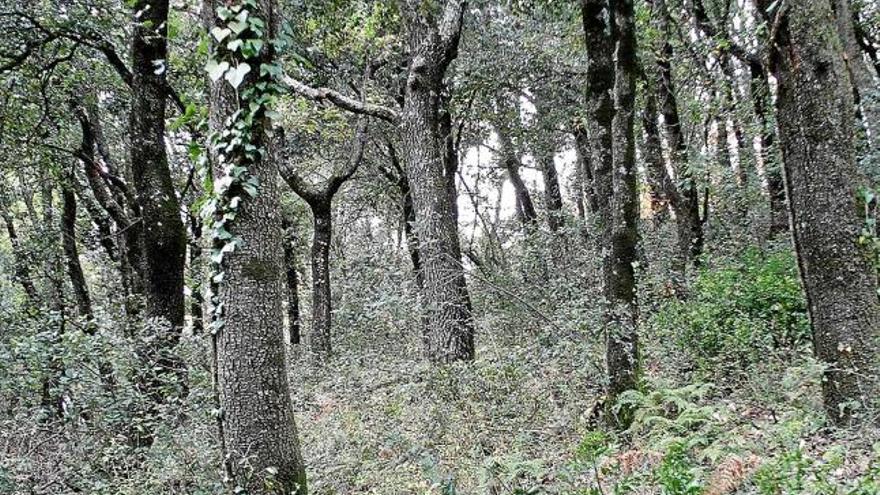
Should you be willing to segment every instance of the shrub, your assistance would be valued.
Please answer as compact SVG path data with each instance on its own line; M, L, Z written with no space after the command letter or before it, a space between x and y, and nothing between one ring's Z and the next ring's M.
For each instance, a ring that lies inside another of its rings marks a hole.
M789 251L766 254L751 249L737 259L703 269L695 281L687 300L666 302L650 321L663 335L671 337L676 345L696 361L701 368L714 369L718 364L747 365L765 357L768 352L797 349L811 340L806 304L800 285L794 255Z

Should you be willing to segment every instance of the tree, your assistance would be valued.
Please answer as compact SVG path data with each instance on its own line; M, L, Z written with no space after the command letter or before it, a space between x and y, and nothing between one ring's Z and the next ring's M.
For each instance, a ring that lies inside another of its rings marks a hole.
M635 169L634 123L635 81L638 74L633 3L628 0L582 0L583 23L587 50L587 72L588 116L591 126L588 130L591 140L593 172L593 191L597 199L597 215L602 255L606 356L608 379L607 394L609 418L613 424L625 428L630 420L628 411L615 412L614 404L622 392L636 388L639 378L639 356L636 317L637 308L634 266L638 239L638 208Z
M332 203L334 197L344 183L354 175L363 158L366 140L365 117L359 121L349 153L349 159L342 168L336 171L324 182L318 186L309 183L289 164L282 167L282 177L295 193L309 205L313 218L313 236L311 252L312 287L312 323L308 342L313 353L322 356L328 356L332 353L331 336L331 320L332 308L329 257L332 233Z
M165 140L166 102L168 98L167 71L167 50L168 0L140 0L134 3L134 28L131 47L132 70L131 74L132 107L130 113L130 165L141 221L133 227L141 233L140 240L143 244L143 273L146 303L146 317L160 319L160 325L168 326L158 338L158 344L161 349L170 348L176 344L183 325L184 313L184 270L186 247L186 234L181 218L181 211L169 169Z
M672 61L674 53L672 45L668 38L668 17L665 0L651 0L653 19L658 35L653 51L655 66L651 73L649 86L660 102L660 112L663 117L665 136L670 149L670 159L677 181L662 179L666 189L665 193L676 216L679 253L683 260L698 264L704 243L703 228L699 210L699 197L695 180L688 164L688 148L684 137L673 78Z
M425 322L424 336L427 355L432 361L443 362L474 359L474 335L472 309L463 270L458 232L455 190L455 173L457 169L457 157L445 151L452 139L451 126L445 125L441 113L441 96L444 92L443 81L447 69L456 56L466 1L450 0L427 9L424 3L416 0L406 0L400 4L406 28L406 44L411 54L404 91L404 105L400 115L401 142L416 215L416 232L419 239L424 286Z
M880 325L880 303L877 296L877 281L873 268L857 243L862 224L857 197L860 176L855 164L853 94L840 39L828 0L794 0L774 9L765 0L758 4L775 33L770 55L771 66L779 85L777 109L792 235L810 313L816 357L828 366L823 383L823 398L828 416L839 424L867 417L856 415L856 406L872 402L877 398L878 332Z
M399 112L384 106L356 100L332 89L310 87L288 76L284 81L288 89L314 100L328 101L345 110L375 117L397 125L402 159L404 163L415 215L415 233L419 243L422 284L421 294L424 305L424 340L427 358L440 363L474 359L472 308L461 261L455 182L458 160L448 104L449 95L444 80L447 70L457 55L466 1L458 0L427 4L416 0L407 0L399 4L403 20L408 59L402 91L402 107Z
M215 136L211 143L214 180L213 210L205 212L212 220L213 263L212 330L214 334L214 367L216 391L222 413L219 419L226 471L231 482L252 494L306 494L305 473L300 453L289 388L282 324L283 320L284 279L282 213L278 207L280 180L271 135L270 110L274 97L276 66L275 51L281 41L278 23L282 14L274 0L245 0L234 5L214 0L205 4L205 22L215 41L208 67L212 77L210 123ZM241 44L228 45L232 40L241 40Z

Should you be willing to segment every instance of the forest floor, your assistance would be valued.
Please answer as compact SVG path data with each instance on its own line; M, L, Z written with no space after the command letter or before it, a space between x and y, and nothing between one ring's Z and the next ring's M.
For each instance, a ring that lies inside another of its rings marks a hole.
M769 361L734 382L714 384L691 376L675 383L663 367L666 356L647 356L645 390L634 399L639 407L633 428L620 435L602 430L601 351L591 336L531 335L484 338L475 363L438 369L423 363L414 344L411 354L378 349L353 351L319 368L302 364L292 372L301 438L313 493L437 494L618 493L660 494L787 493L880 494L880 475L871 446L878 432L829 430L823 426L818 369L810 359L798 359L784 363Z

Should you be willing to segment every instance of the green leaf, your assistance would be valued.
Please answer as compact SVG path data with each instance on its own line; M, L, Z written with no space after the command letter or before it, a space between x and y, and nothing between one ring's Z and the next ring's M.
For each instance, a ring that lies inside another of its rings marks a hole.
M208 73L210 78L214 82L218 81L230 67L228 62L224 61L219 63L215 60L211 59L206 63L205 69Z
M242 63L234 68L229 70L225 75L225 79L229 82L232 87L237 89L241 84L245 76L251 71L251 67L246 63Z
M219 42L221 42L227 37L232 34L232 31L227 28L215 27L211 29L212 36Z
M240 39L235 39L231 41L226 45L226 46L228 50L234 52L240 48L241 48L244 42Z

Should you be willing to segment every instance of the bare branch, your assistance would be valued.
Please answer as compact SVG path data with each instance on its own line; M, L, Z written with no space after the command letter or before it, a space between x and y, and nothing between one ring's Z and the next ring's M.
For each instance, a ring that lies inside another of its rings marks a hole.
M283 83L290 91L315 101L328 101L340 108L355 113L363 115L367 115L378 118L393 124L396 124L399 119L399 114L393 109L383 106L363 102L347 96L337 91L327 88L314 88L288 76L283 77Z

